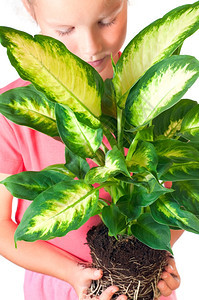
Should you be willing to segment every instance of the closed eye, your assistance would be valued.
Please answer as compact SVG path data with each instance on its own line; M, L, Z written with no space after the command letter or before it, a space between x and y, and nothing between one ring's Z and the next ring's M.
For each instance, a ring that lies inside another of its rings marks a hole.
M56 32L57 32L59 36L63 36L68 35L74 31L75 27L71 27L65 30L56 30Z
M116 18L114 18L114 19L108 22L104 21L99 21L98 24L102 27L108 27L114 24L115 24L116 20Z

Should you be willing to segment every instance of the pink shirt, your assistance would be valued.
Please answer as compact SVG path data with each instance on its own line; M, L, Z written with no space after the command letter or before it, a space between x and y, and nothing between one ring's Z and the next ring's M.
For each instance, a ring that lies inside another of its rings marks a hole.
M0 114L0 126L1 130L0 139L1 150L0 153L0 173L13 174L27 170L36 171L43 169L49 165L61 163L65 163L64 151L65 153L65 147L61 142L57 141L50 137L41 133L24 126L19 126L10 121ZM28 271L26 271L25 281L24 286L25 300L74 300L78 299L76 294L72 287L68 284L55 278L41 274ZM93 217L79 229L68 233L67 235L61 238L56 238L48 242L61 248L85 261L92 261L89 252L89 248L86 244L86 236L87 232L93 225L97 225L101 219L97 216ZM22 217L24 212L30 203L29 201L19 199L16 214L16 222L19 223ZM10 89L30 84L20 79L19 79L0 90L0 94ZM110 196L103 190L101 197L110 199ZM173 295L173 298L165 298L168 300L172 300L176 299ZM93 162L89 161L91 167Z

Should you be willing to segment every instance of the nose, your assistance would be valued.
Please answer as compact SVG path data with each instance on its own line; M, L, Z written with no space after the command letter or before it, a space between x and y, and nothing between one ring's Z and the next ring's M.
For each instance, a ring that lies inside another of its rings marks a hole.
M102 50L103 49L102 40L100 35L99 32L97 32L93 30L88 30L84 32L81 37L81 49L80 49L82 56L84 56L87 60L91 60L93 56L94 57L97 56ZM97 58L98 60L98 57Z

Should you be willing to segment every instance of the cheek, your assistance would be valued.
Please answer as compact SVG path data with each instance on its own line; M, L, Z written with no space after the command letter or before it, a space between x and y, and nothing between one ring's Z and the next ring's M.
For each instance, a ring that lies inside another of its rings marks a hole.
M77 42L73 39L69 38L62 38L61 42L62 40L62 42L66 47L69 51L78 56L78 46Z
M113 51L116 52L118 52L121 48L125 40L126 36L126 24L122 25L124 26L119 26L113 30L115 31L110 34L110 38L106 41L109 43L111 43Z
M118 42L120 45L121 48L126 38L127 28L126 22L122 28L121 27L119 32L118 30Z

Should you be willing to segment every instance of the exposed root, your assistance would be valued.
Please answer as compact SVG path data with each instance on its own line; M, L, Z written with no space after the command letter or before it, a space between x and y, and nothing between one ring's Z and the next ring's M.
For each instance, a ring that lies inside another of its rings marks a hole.
M139 280L131 276L126 276L121 272L122 268L118 269L114 267L115 268L109 269L107 273L105 268L101 265L95 266L101 268L104 272L103 278L97 281L93 281L91 286L90 293L99 296L105 289L111 285L117 285L121 294L127 295L128 299L139 300L137 299L142 299L146 300L147 299L151 300L155 297L159 296L157 285L159 278L157 280L157 274L153 274L150 278L146 278L142 275L139 276ZM159 274L161 274L161 270L159 270ZM147 296L150 295L150 297Z
M134 296L133 300L137 300L138 298L140 287L140 280L138 284L137 290L135 290Z
M111 299L116 299L121 294L125 294L130 300L152 300L158 298L160 295L156 285L160 281L161 274L167 264L167 259L168 255L166 251L159 251L149 248L149 250L152 254L152 259L147 251L146 246L141 243L141 250L138 247L140 243L133 237L127 237L124 239L123 237L117 241L113 239L106 244L99 245L95 245L96 239L99 243L99 238L92 240L88 239L89 244L93 261L93 266L103 270L103 278L97 281L93 281L89 292L92 295L99 296L108 287L112 285L118 286L119 290ZM135 245L136 251L133 249ZM127 253L128 257L124 257ZM133 254L131 256L131 249ZM109 236L108 239L112 239Z

